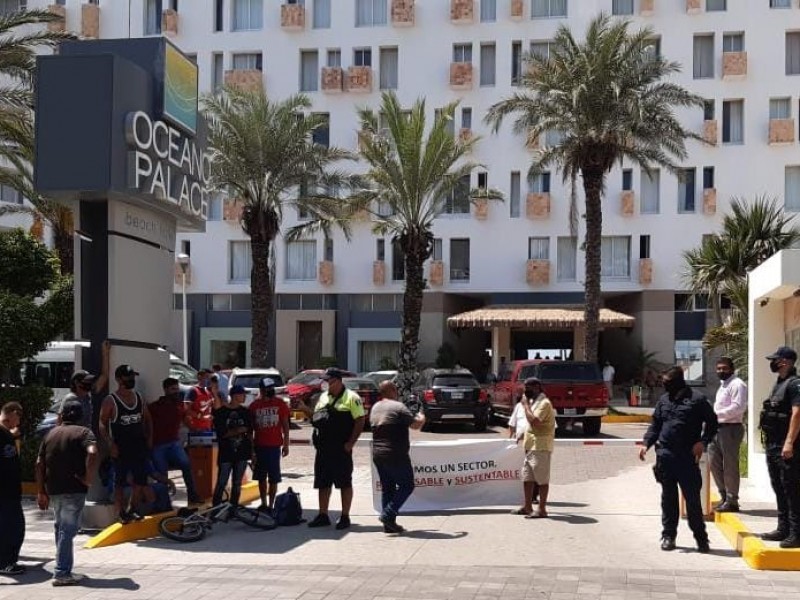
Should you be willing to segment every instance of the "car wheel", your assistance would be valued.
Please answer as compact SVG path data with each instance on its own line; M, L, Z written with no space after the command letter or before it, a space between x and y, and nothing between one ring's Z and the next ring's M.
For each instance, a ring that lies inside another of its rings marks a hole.
M601 430L601 417L583 418L582 425L584 435L589 436L595 436L599 434Z

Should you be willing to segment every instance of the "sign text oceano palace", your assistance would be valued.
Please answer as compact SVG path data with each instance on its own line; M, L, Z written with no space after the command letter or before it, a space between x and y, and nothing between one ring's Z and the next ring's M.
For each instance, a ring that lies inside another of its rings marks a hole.
M210 155L202 151L194 140L164 121L154 120L144 111L136 111L127 116L125 126L126 140L131 149L129 153L129 186L164 201L178 206L181 211L195 218L207 220L210 176Z

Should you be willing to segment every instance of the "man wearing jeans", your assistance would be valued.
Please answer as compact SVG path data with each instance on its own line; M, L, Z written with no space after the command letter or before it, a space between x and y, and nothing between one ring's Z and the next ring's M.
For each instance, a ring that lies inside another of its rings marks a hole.
M52 586L65 586L78 584L85 577L73 572L73 539L79 530L87 491L96 470L97 452L96 439L91 430L79 424L84 419L82 403L78 400L70 400L61 405L60 424L48 433L40 448L36 468L36 476L38 487L37 504L42 511L52 506L55 518L56 562Z
M198 503L202 501L197 494L192 474L191 465L180 438L180 430L181 424L188 421L185 406L181 398L179 380L169 377L164 380L162 384L164 395L148 406L153 424L153 449L152 454L153 466L157 472L166 477L170 467L180 469L186 486L189 503Z
M405 530L395 522L400 509L414 490L414 476L409 454L409 428L420 429L426 421L422 412L414 416L405 405L397 400L397 389L394 383L386 380L379 385L380 400L371 407L370 422L373 431L372 456L380 479L382 498L382 511L380 517L385 533L397 535Z

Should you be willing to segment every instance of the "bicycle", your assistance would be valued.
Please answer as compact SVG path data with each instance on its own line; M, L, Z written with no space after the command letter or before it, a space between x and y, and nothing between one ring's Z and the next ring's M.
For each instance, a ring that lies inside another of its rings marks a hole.
M271 530L276 528L277 524L271 516L261 511L240 505L236 506L227 501L220 504L203 509L180 508L177 515L163 518L159 523L159 529L162 535L169 539L180 542L192 542L202 540L215 523L226 523L232 519L237 520L251 527L263 530Z

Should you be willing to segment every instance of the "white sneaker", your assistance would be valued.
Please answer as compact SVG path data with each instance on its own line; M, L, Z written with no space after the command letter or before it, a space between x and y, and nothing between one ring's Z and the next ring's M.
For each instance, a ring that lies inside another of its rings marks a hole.
M79 585L81 581L85 579L84 575L76 573L71 574L66 576L60 577L54 577L52 580L52 585L55 587L68 586Z

